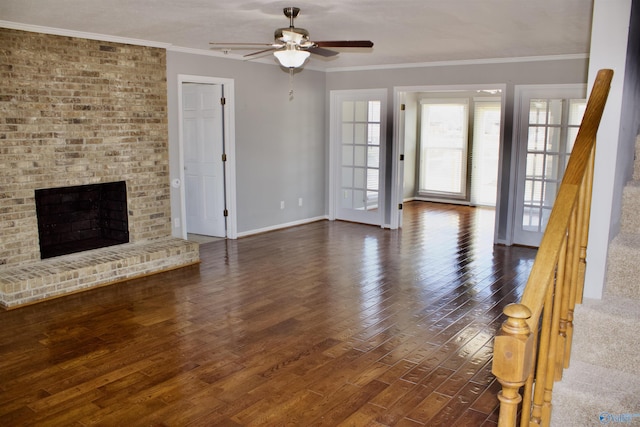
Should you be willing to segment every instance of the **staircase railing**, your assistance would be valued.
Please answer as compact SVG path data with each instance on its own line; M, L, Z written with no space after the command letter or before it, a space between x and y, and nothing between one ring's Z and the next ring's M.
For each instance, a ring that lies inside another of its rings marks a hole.
M500 404L498 427L516 426L519 411L521 426L546 426L550 425L553 382L560 380L564 369L569 366L573 328L573 313L575 305L581 303L583 290L586 261L596 136L608 94L613 74L613 70L600 70L595 80L569 161L520 303L505 306L504 313L507 317L495 339L492 372L503 387L498 396Z

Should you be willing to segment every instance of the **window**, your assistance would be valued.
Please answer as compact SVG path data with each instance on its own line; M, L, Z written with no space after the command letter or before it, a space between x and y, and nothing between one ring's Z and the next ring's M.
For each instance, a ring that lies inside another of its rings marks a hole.
M421 103L420 148L420 163L419 194L427 195L462 198L466 197L467 153L468 125L468 99L437 100L423 99Z

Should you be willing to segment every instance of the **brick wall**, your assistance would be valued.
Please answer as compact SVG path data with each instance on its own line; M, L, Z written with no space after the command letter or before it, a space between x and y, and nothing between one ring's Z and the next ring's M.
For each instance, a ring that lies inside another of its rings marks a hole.
M135 242L170 236L167 107L165 51L161 49L19 31L0 28L0 265L15 265L40 259L34 195L34 189L126 180L128 193L130 241Z

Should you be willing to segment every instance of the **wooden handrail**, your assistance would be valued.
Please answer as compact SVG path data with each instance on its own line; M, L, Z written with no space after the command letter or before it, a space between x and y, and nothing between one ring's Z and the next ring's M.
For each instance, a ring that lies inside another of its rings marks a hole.
M581 303L586 262L596 136L606 102L613 74L613 70L603 69L597 74L566 170L522 297L518 304L511 304L503 310L507 317L495 339L492 372L503 387L498 396L500 403L499 427L517 426L517 412L521 413L521 426L548 426L550 422L553 381L561 379L563 369L568 368L571 348L573 311L576 303ZM524 386L523 395L519 391Z

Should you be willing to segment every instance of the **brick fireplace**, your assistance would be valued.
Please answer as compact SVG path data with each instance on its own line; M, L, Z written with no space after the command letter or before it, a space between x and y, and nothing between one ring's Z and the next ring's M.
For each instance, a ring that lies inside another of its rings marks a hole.
M0 199L0 306L12 307L63 294L198 262L200 253L196 244L172 238L169 199L167 107L165 50L161 49L20 31L0 28ZM119 245L117 249L101 248L43 260L36 213L35 191L48 188L86 186L111 182L125 182L127 198L127 222L129 242Z

